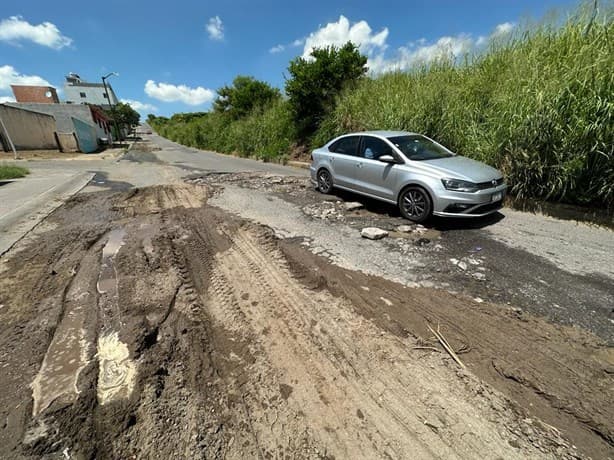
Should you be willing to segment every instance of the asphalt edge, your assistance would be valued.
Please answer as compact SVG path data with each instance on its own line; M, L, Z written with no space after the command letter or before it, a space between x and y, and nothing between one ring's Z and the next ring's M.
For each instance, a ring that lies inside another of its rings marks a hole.
M5 248L0 250L0 257L2 257L11 250L14 246L31 232L34 230L56 210L67 202L71 198L78 193L89 184L95 175L94 173L82 173L72 180L81 179L76 188L70 190L61 196L48 203L54 203L42 211L43 212L33 225L22 232L22 234L13 241Z

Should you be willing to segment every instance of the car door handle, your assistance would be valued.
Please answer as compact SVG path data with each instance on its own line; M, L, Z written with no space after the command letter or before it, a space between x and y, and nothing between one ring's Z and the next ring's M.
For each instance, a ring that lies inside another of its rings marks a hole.
M361 168L362 168L363 164L362 163L358 163L357 162L356 167Z

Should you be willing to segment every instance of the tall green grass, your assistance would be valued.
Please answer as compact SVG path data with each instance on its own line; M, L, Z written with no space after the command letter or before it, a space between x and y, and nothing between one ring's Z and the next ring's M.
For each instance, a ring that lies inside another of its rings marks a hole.
M363 81L358 88L344 93L333 112L324 122L314 140L315 145L344 132L371 129L398 129L423 133L436 139L459 153L501 168L511 186L511 192L520 198L535 197L584 204L614 205L614 29L611 6L591 22L591 12L584 9L559 27L545 25L517 35L505 43L493 43L487 52L462 65L442 63L416 69L408 73L395 73Z
M248 157L252 157L266 161L283 161L297 137L287 101L280 100L265 108L258 108L248 116L237 120L233 120L221 113L209 113L185 121L180 117L172 118L167 121L153 122L153 126L160 135L185 145Z
M521 198L538 198L614 208L614 29L612 0L600 5L600 14L595 18L590 4L581 5L576 14L563 22L528 27L523 31L517 31L509 40L492 42L486 51L465 59L463 63L441 62L402 73L394 73L363 79L357 87L343 93L332 112L325 116L311 143L321 145L336 135L352 131L379 129L396 129L425 133L459 153L493 165L504 172L513 194ZM187 121L180 117L155 124L154 128L161 134L186 145L271 160L283 158L298 138L286 101L281 100L271 107L258 110L246 118L234 122L220 114L210 113Z

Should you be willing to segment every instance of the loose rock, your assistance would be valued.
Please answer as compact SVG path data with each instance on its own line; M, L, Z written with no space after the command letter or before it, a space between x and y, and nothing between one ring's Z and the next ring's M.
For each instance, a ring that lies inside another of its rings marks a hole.
M345 202L344 205L346 210L351 211L357 210L363 208L363 204L359 202Z
M368 228L363 228L361 231L361 237L373 240L378 240L387 237L389 233L385 230L374 227L366 227Z

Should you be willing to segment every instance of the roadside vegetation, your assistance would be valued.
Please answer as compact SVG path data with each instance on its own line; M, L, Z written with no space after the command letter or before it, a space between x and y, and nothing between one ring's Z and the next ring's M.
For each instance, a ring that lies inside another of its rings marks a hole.
M426 134L461 154L485 162L503 170L514 196L614 208L614 27L612 2L604 2L598 15L592 3L580 6L575 14L562 23L550 23L518 30L506 40L492 40L484 51L460 60L446 59L415 67L408 71L369 76L366 59L351 42L342 47L315 50L310 60L295 58L289 66L284 96L267 84L247 77L237 77L232 86L222 88L211 113L177 114L169 118L149 116L148 121L159 134L186 145L272 161L281 161L324 143L335 135L351 131L377 129L400 129ZM246 88L251 88L253 97L245 99Z
M0 180L5 180L25 177L29 173L28 169L23 167L11 164L4 164L0 163Z

